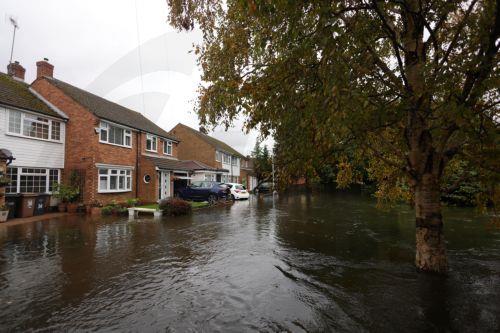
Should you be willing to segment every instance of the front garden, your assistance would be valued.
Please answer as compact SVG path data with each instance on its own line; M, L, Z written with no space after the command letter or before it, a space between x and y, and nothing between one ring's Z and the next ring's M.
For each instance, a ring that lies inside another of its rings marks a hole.
M135 208L150 209L160 211L162 211L164 215L171 216L177 216L190 214L194 210L209 206L209 202L199 202L187 201L176 198L169 199L163 200L159 203L143 203L138 199L130 199L125 202L113 202L107 205L101 207L97 207L102 215L128 215L128 208Z

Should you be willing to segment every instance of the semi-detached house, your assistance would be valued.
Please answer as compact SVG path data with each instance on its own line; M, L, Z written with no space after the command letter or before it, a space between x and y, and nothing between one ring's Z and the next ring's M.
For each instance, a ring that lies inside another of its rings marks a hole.
M169 131L180 139L179 150L179 158L185 160L196 160L216 170L199 170L193 174L193 180L209 180L223 182L241 182L241 162L245 157L229 145L208 135L203 128L199 131L180 123Z
M7 167L7 176L12 181L6 188L7 197L20 194L33 193L52 194L53 184L60 180L64 166L65 156L65 136L67 115L45 100L24 81L25 70L17 61L8 66L8 74L0 73L0 148L5 148L11 151L16 159Z
M190 170L177 160L179 140L139 113L55 78L53 74L53 66L45 60L37 63L40 69L36 79L32 84L32 89L44 99L66 114L68 118L66 125L65 164L66 174L76 172L84 182L81 186L83 190L81 201L85 204L99 203L104 204L114 201L124 201L131 198L139 198L143 200L153 202L173 195L174 178L188 178Z

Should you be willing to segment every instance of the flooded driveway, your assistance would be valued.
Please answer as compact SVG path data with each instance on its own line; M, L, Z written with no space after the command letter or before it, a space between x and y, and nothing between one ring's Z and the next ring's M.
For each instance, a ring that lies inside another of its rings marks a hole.
M415 232L412 211L405 206L391 212L376 210L374 200L357 195L324 193L311 196L303 194L238 202L231 206L197 211L192 216L158 221L148 218L131 221L126 218L106 218L70 217L44 222L0 228L0 330L97 330L185 332L190 331L268 332L367 331L500 331L500 230L485 217L478 216L470 209L446 209L445 214L445 230L448 242L451 270L448 278L417 274L413 265Z

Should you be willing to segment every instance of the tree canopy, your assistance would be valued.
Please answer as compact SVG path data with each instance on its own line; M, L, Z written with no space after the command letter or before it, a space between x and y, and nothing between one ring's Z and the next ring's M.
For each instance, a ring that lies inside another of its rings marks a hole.
M257 187L261 183L269 180L272 176L272 159L268 149L265 144L262 148L259 141L257 141L253 150L251 154L253 165L254 172L258 182Z
M338 164L340 172L339 181L346 184L356 179L355 166L363 163L377 184L379 197L396 199L408 194L407 187L416 205L417 241L427 244L429 253L417 253L417 266L425 270L442 271L446 269L446 261L425 262L443 255L442 226L439 202L440 184L452 161L458 158L480 171L487 182L498 183L499 58L498 54L500 30L499 0L431 1L404 0L384 1L355 0L333 1L265 1L169 0L171 24L181 29L200 28L204 35L203 43L196 48L203 73L197 110L202 123L230 125L237 117L244 116L246 129L258 128L264 136L272 133L280 148L277 154L285 173L314 176L323 164Z

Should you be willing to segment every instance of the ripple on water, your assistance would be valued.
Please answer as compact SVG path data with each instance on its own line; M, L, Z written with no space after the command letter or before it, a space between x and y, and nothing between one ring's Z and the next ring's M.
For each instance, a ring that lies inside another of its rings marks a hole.
M487 229L487 221L470 211L447 209L445 213L445 228L449 251L451 271L447 279L417 274L413 266L414 224L411 210L405 207L383 212L376 210L374 201L361 196L322 194L282 196L275 202L271 198L238 202L231 206L204 210L187 217L157 221L147 218L131 221L121 218L86 219L75 216L47 222L6 228L0 235L0 301L1 331L45 330L156 331L178 332L195 331L288 331L292 332L339 331L499 331L500 267L500 245L497 231Z

